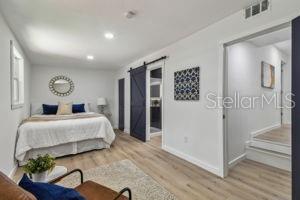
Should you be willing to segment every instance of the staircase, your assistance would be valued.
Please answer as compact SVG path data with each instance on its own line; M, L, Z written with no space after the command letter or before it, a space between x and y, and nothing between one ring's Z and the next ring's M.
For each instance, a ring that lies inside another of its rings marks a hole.
M284 170L291 171L291 146L279 143L274 142L267 140L263 140L252 137L250 141L246 143L246 158L252 160L268 165L279 168Z

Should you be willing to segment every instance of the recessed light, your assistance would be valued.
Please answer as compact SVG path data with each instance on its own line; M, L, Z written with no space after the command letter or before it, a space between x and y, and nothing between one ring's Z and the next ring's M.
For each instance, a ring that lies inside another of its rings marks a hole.
M114 37L114 35L112 33L108 32L104 34L105 38L108 39L113 39Z
M87 55L86 59L87 57L87 60L94 60L94 56L92 55Z

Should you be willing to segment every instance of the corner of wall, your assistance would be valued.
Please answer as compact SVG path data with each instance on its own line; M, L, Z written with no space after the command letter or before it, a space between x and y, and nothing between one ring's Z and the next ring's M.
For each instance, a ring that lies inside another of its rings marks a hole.
M11 171L9 173L8 177L12 179L14 178L12 177L14 177L16 172L18 168L18 166L19 165L15 164Z

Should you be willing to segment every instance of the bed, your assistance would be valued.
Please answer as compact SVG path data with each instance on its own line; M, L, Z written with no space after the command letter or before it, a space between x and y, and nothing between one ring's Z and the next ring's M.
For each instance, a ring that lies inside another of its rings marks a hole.
M16 145L15 157L19 163L19 165L24 165L28 159L36 156L39 154L44 154L48 153L55 157L59 157L67 155L74 154L97 149L110 148L111 143L115 140L115 134L110 122L104 115L88 112L62 116L50 115L35 115L23 121L18 130L18 135Z

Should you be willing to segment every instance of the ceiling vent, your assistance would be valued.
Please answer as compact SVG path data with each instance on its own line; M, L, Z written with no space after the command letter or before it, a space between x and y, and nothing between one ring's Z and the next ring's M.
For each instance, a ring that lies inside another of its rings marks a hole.
M245 9L245 18L247 19L260 14L269 10L270 8L270 0L264 0L256 4L252 5L249 7Z

